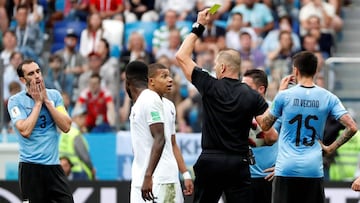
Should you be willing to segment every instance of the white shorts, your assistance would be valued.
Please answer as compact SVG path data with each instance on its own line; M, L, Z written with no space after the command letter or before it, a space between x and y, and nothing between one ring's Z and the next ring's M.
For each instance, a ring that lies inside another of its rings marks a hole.
M155 199L154 201L146 201L146 202L159 203L183 203L184 201L182 190L181 186L179 182L175 183L157 184L153 184L153 192ZM130 203L143 203L145 202L142 198L141 191L141 187L131 187L130 198Z

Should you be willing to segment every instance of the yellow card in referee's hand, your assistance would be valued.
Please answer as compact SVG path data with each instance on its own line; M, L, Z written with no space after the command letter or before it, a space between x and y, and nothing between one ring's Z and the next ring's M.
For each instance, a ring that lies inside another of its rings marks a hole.
M209 13L213 15L214 14L218 11L217 10L222 6L219 4L215 4L209 9Z

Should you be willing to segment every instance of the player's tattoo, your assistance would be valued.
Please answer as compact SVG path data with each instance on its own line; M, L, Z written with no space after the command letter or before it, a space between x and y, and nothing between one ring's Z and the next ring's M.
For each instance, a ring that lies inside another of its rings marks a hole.
M336 142L336 148L340 147L342 145L350 139L355 134L357 130L355 130L356 128L356 124L354 124L354 122L350 115L348 114L346 114L342 116L339 121L340 121L341 125L342 124L346 127L344 131L335 142ZM355 127L353 127L353 123L355 126Z
M348 141L355 133L350 130L349 128L345 128L345 129L342 134L336 141L337 147L339 147Z
M263 121L262 129L270 129L276 120L277 118L274 116L270 114L266 114L268 115L264 116Z
M336 142L337 147L339 147L348 141L348 140L357 132L353 130L352 131L350 126L352 126L351 124L354 122L350 115L348 114L346 114L342 116L339 121L340 121L342 125L346 126L345 130L343 132L335 142Z

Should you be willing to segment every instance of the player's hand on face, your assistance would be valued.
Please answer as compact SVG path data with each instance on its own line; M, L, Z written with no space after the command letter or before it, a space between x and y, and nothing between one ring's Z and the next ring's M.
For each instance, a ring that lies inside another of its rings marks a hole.
M150 176L145 176L143 184L141 189L142 195L142 199L143 197L144 201L148 200L150 201L154 199L154 196L152 192L152 186L153 182L152 181L152 177Z
M270 172L265 178L265 180L270 181L272 181L274 177L275 173L275 167L270 167L272 168L268 168L263 171L267 173Z
M193 191L193 181L190 179L185 179L184 182L185 189L183 191L184 195L188 196L192 195Z
M36 102L40 102L42 103L41 93L38 85L35 80L31 80L28 86L28 89L29 87L28 91L31 96L34 100Z
M44 101L48 100L47 93L44 81L42 80L40 84L39 85L38 83L41 94L42 100Z
M295 76L291 75L289 75L285 77L281 80L279 88L279 91L284 90L288 88L289 84L294 84L296 80L295 81Z

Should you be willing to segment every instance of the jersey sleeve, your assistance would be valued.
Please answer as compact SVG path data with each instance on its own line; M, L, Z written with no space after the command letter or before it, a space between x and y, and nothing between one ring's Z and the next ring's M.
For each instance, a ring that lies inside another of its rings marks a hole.
M279 92L275 97L271 105L270 109L270 113L274 116L278 118L281 117L282 113L283 106L284 100L284 94L283 92Z
M8 110L11 120L12 124L15 124L19 120L23 120L27 118L26 109L25 111L23 104L22 106L20 101L16 98L18 97L10 97L10 98L8 102L8 107L7 105Z
M330 112L331 116L335 118L337 120L343 115L347 113L347 111L341 102L339 98L334 95L332 95L331 99L330 104L333 104L328 106L332 107L330 110Z
M57 110L62 113L68 115L68 113L64 105L63 99L61 95L57 90L53 90L53 94L51 94L53 98L50 98L54 101L54 105Z
M208 74L210 73L208 73L204 71L200 68L199 67L195 67L192 73L191 80L192 78L192 83L197 89L201 95L205 95L203 94L210 89L212 89L212 87L215 83L211 80L217 80Z
M256 116L263 114L268 108L268 104L264 98L259 94L258 97L257 102L258 100L257 111L255 113Z
M152 95L152 98L148 100L147 105L145 110L146 112L146 120L148 124L149 125L157 123L163 123L164 121L164 115L163 104L159 96L155 93L153 93L157 95Z
M64 104L63 99L61 95L58 91L54 90L54 98L50 98L53 99L55 107L58 108L60 106L64 106Z

